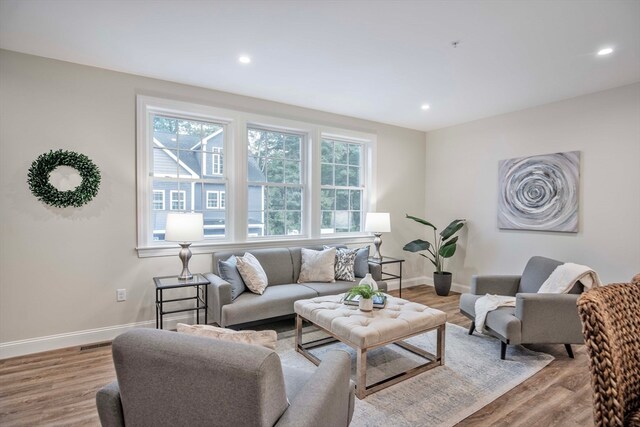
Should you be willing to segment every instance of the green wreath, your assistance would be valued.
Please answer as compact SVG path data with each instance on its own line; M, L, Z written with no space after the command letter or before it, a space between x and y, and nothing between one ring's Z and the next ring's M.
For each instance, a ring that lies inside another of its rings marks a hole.
M28 182L31 192L41 201L52 206L64 208L71 206L80 207L94 198L98 192L101 179L100 170L86 155L66 150L52 150L47 153L41 154L32 164L28 173ZM55 188L49 181L50 173L59 166L68 166L77 170L82 178L81 184L73 190L61 191Z

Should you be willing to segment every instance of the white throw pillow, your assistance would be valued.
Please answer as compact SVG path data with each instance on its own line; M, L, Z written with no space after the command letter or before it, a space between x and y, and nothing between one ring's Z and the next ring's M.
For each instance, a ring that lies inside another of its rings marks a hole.
M247 252L241 257L236 257L237 268L245 284L251 292L262 295L268 284L268 279L264 270L257 259L251 254Z
M277 334L274 330L254 331L249 330L239 331L207 325L189 325L177 323L177 332L198 336L222 340L262 346L275 351L277 340Z
M317 282L335 282L335 270L334 272L335 263L336 249L332 248L321 251L317 251L303 248L301 250L301 271L299 276L298 283Z

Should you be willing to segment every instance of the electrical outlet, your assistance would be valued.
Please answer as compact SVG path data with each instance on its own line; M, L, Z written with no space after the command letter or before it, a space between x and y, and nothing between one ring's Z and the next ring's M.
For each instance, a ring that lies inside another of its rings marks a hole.
M117 289L117 301L120 302L125 301L126 299L126 289Z

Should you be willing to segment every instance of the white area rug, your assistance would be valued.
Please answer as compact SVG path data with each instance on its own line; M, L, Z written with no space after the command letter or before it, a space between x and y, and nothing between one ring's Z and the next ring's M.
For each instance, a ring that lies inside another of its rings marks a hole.
M356 399L355 411L351 426L452 426L469 416L539 371L554 359L551 355L532 351L520 346L509 346L506 360L502 361L499 357L500 342L496 339L476 334L469 336L466 329L452 324L447 324L445 359L445 366L438 367L373 394L362 400ZM380 379L420 364L423 360L397 346L391 345L368 352L367 382L370 384ZM313 370L315 366L294 350L294 340L290 331L280 335L277 349L284 365ZM406 340L412 344L435 353L436 331ZM355 376L355 353L347 346L340 343L335 343L311 351L322 360L322 354L333 349L348 350L352 355L352 380ZM317 331L303 335L304 343L322 336Z

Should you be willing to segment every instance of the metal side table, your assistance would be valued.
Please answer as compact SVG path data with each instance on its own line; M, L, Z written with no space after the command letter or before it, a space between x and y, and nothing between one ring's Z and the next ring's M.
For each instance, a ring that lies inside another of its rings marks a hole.
M382 269L381 273L383 280L390 279L399 279L399 297L402 298L402 268L404 261L406 260L383 256L382 258L377 258L369 257L368 262L380 265ZM384 270L384 265L395 264L397 263L399 266L399 272L397 275L392 273L386 272Z
M192 279L186 280L179 279L175 276L153 277L156 289L156 329L163 329L163 316L166 314L191 311L197 311L196 321L198 325L200 322L200 310L204 310L204 324L207 324L208 292L208 286L210 283L205 277L200 274L194 274ZM195 288L195 296L170 299L164 300L164 291L170 289L190 288L189 287ZM195 307L184 308L171 310L165 310L164 304L182 301L189 301L191 300L195 301Z

